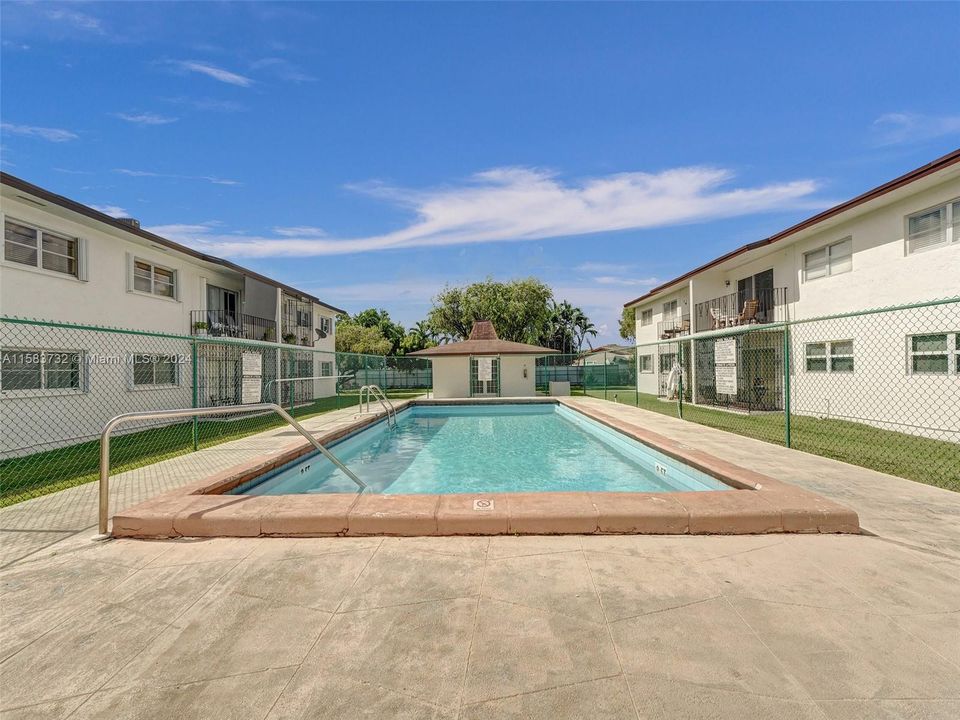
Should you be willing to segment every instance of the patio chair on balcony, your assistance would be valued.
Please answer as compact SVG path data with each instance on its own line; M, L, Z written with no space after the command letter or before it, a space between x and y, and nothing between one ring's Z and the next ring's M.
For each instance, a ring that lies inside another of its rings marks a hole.
M688 334L690 329L690 319L683 319L679 324L675 323L673 327L664 329L661 339L667 339L682 335Z
M728 323L728 318L723 314L719 308L715 307L710 307L709 311L712 322L712 330L726 327Z
M746 300L744 303L743 309L739 316L733 319L732 325L744 325L753 323L757 321L757 313L759 305L759 300Z

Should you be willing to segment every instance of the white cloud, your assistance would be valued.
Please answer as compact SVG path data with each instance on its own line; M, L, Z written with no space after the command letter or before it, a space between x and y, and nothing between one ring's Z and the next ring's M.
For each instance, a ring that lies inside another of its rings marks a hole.
M207 63L189 60L180 60L176 61L171 61L173 65L185 71L199 73L224 83L245 87L252 85L254 81L250 78Z
M276 234L285 237L325 237L329 234L321 228L312 226L295 226L293 227L276 227L272 229Z
M164 101L172 104L191 107L201 111L238 112L245 110L246 106L234 101L211 98L190 98L182 97L165 98Z
M236 186L243 185L240 181L212 176L197 176L178 174L162 173L124 168L116 168L113 172L131 177L172 178L177 179L205 181L217 185Z
M160 115L149 112L143 113L115 113L116 117L135 124L148 125L162 125L176 122L178 118Z
M0 130L6 133L31 137L35 137L54 142L64 142L76 139L79 136L75 133L64 129L22 125L7 123L0 123Z
M936 116L905 112L883 114L874 121L871 128L874 144L884 146L920 142L950 135L960 135L960 114Z
M101 212L116 218L129 217L132 215L125 209L115 205L101 205L91 204L90 207Z
M78 29L82 30L91 31L100 34L104 33L101 21L96 17L83 13L71 10L63 9L55 9L46 12L46 17L50 20L68 23Z
M403 228L380 235L346 238L303 236L248 236L212 235L195 239L217 253L250 257L331 255L417 247L433 247L509 241L523 241L683 224L787 209L824 207L827 203L811 198L819 184L809 179L746 188L728 187L734 176L730 170L704 167L684 167L656 173L630 172L566 183L552 173L535 169L506 167L479 173L457 186L419 190L403 189L376 182L350 187L415 213L416 219Z

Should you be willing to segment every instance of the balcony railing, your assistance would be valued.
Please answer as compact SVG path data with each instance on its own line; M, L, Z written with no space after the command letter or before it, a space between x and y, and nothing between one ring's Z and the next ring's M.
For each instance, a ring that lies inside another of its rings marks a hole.
M675 318L659 322L657 328L657 334L659 339L669 339L689 335L691 331L691 325L689 313Z
M696 304L695 309L695 331L700 332L743 325L760 324L787 320L787 287L761 289L753 292L735 292Z
M217 337L229 337L276 342L276 322L273 320L226 310L195 310L190 313L190 327L193 335L207 335Z

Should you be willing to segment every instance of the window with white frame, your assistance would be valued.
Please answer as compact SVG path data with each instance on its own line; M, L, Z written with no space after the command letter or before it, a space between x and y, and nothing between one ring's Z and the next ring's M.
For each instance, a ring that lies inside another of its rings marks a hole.
M321 316L320 321L320 329L323 334L329 335L331 331L332 319L326 316Z
M908 340L909 368L911 374L941 374L960 373L960 332L948 332L909 336Z
M803 257L804 277L805 281L852 271L852 237L847 238L806 253Z
M175 299L177 295L177 271L135 257L133 261L133 271L132 283L133 289L139 292Z
M323 377L332 377L334 373L333 370L333 361L322 361L320 364L320 375Z
M668 302L663 302L663 319L666 320L676 319L678 316L678 300L673 300Z
M938 207L930 209L908 216L906 232L907 254L945 246L955 242L960 242L960 200L954 200Z
M81 243L79 239L42 229L19 222L7 219L4 223L5 234L4 241L4 260L80 278Z
M29 348L5 348L0 355L0 387L4 392L23 390L85 390L85 373L84 352L77 350Z
M177 358L168 354L160 353L156 354L135 354L130 357L131 367L130 385L135 388L159 386L173 386L179 384L179 369Z
M640 373L653 373L653 358L652 354L647 354L638 356L638 365Z
M642 310L640 314L640 326L646 326L651 325L653 321L653 308L650 309Z
M805 364L807 372L818 372L845 373L854 371L853 340L836 340L805 344Z

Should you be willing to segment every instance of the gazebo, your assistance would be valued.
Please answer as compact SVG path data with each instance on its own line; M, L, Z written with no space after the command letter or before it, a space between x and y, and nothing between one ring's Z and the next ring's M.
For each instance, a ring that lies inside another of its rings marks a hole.
M414 352L409 355L430 358L433 368L433 397L438 398L494 397L530 397L536 395L536 357L558 353L553 349L499 339L491 321L476 321L467 340L438 346Z

